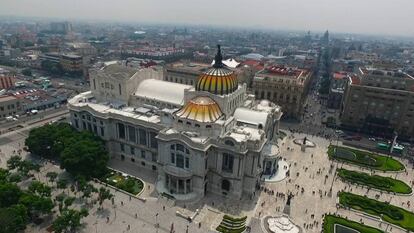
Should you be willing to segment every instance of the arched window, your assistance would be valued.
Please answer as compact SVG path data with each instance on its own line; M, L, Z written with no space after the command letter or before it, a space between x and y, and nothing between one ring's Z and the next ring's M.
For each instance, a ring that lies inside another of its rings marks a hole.
M233 141L229 140L226 140L225 143L226 145L233 146L235 145Z

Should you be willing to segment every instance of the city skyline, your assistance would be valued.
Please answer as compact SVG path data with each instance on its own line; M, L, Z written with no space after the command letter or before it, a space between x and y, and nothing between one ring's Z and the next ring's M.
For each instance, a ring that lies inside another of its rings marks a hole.
M27 1L29 0L13 1L6 0L2 4L0 15L9 15L29 17L36 17L57 18L71 20L100 20L126 22L196 25L201 25L278 30L300 30L323 31L327 29L334 32L383 35L406 36L410 37L414 36L414 31L408 31L410 10L414 8L414 3L408 0L398 0L398 4L390 2L381 2L370 0L359 2L355 0L347 1L340 0L332 4L326 0L305 1L301 0L285 1L279 0L271 2L262 0L251 2L245 0L220 2L216 0L212 0L207 3L196 1L178 1L171 4L159 0L153 1L142 1L122 0L114 4L113 2L92 0L85 2L77 0L68 2L45 0ZM349 12L352 17L347 17Z

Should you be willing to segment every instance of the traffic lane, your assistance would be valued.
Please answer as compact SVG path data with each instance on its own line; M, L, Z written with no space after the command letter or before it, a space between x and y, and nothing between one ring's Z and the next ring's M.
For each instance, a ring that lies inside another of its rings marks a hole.
M20 124L24 124L31 121L38 120L45 116L50 115L61 112L66 112L68 111L66 105L62 105L60 108L56 108L39 111L36 115L23 115L18 118L17 117L17 121L5 122L0 124L1 129L3 130Z

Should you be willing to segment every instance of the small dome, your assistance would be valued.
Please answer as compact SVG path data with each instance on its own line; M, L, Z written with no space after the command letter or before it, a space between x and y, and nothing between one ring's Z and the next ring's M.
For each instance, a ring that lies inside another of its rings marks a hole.
M197 83L196 88L197 91L206 91L215 94L223 95L231 93L238 88L238 83L237 78L234 72L227 68L222 62L222 57L220 47L218 44L218 51L216 55L213 67L202 74L200 76Z
M185 106L176 112L176 116L187 119L202 122L214 122L222 116L223 114L218 105L214 100L208 97L196 97L188 102Z

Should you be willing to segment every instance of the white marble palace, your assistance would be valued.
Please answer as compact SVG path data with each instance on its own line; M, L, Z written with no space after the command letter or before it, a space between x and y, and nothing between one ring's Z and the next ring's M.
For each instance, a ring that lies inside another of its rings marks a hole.
M275 174L277 167L277 155L272 151L277 151L277 138L279 122L282 113L280 107L266 100L256 101L253 95L247 94L245 85L239 85L235 73L223 64L219 45L214 65L210 69L200 76L195 86L186 85L162 81L162 69L152 68L134 69L123 63L112 63L90 71L90 91L77 95L68 102L72 125L79 130L88 130L104 139L112 159L120 159L127 163L135 163L138 170L149 169L157 172L157 192L173 195L177 200L189 200L203 197L207 192L239 198L243 195L252 195L262 174Z

